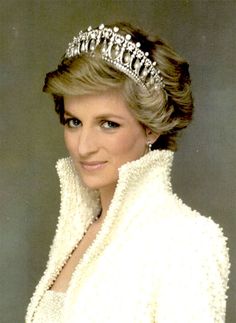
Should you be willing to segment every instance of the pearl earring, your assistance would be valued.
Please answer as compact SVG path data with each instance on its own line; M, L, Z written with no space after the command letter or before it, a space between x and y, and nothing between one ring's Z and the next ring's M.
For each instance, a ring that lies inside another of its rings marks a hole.
M148 152L152 151L152 144L149 140L147 143L148 148Z

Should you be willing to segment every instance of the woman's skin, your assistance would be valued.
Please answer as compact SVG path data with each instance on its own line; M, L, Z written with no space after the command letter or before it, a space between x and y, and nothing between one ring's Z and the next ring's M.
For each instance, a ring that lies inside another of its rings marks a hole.
M65 124L64 129L65 144L76 168L84 184L90 188L99 190L101 201L102 212L100 218L90 226L88 230L57 278L51 289L57 291L64 292L67 290L71 276L84 253L95 238L101 226L113 196L118 178L118 168L127 162L138 159L147 152L147 142L153 142L157 139L158 135L154 134L148 129L143 127L135 118L129 109L121 93L118 91L111 90L103 93L79 96L64 96L64 103L65 110L64 119Z
M153 134L149 129L143 127L136 119L128 107L121 93L113 90L98 94L79 96L64 96L65 116L64 114L65 121L64 136L66 146L77 170L85 185L93 189L98 189L100 193L103 215L105 215L113 196L118 177L118 168L126 162L138 159L147 152L147 142L154 142L158 136Z

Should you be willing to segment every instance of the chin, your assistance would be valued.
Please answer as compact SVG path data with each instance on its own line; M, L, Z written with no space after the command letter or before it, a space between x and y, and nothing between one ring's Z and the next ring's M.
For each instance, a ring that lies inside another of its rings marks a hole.
M111 188L112 191L113 189L116 184L118 178L118 174L111 172L110 175L108 170L108 172L103 170L98 170L87 171L80 168L81 169L77 169L77 170L82 181L85 186L90 189L95 190L99 190L105 188Z
M93 179L89 180L82 177L81 176L84 185L88 188L94 190L98 190L106 188L110 188L112 189L116 184L116 182L112 181L110 182L102 180L97 180Z
M91 189L98 189L105 184L104 181L104 180L97 178L93 176L83 176L85 175L80 173L80 177L82 181L85 186Z

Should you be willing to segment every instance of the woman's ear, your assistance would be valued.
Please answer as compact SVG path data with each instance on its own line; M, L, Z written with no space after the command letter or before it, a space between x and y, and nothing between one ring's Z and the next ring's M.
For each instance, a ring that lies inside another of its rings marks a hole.
M148 142L152 144L157 140L160 135L160 134L155 133L149 128L145 128L146 135L147 141Z

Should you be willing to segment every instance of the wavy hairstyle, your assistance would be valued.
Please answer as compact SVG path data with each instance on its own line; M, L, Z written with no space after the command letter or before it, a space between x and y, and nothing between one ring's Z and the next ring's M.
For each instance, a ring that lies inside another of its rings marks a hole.
M191 90L191 82L189 72L189 64L162 40L158 37L150 38L142 31L126 23L119 23L108 26L111 27L117 26L121 34L130 34L133 42L141 42L141 49L145 52L149 52L149 57L157 63L157 67L161 72L165 86L165 88L151 91L147 90L136 83L129 77L117 69L106 61L102 59L99 48L95 49L95 55L84 54L70 58L63 57L61 62L56 70L47 74L45 80L43 91L52 94L54 99L56 112L59 114L61 123L64 123L64 108L63 95L78 95L91 94L112 89L121 90L129 107L138 121L143 125L149 128L155 133L160 134L156 142L153 144L152 149L169 149L175 151L177 148L176 140L180 130L187 127L192 119L193 107L193 102Z

